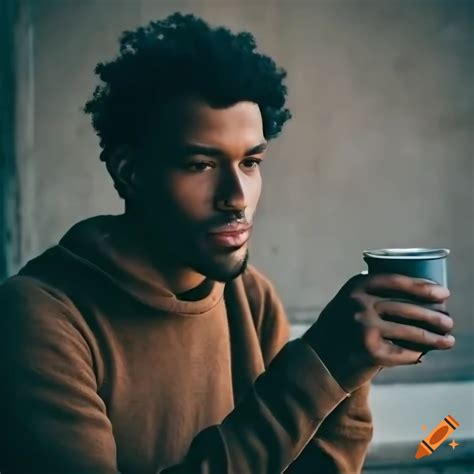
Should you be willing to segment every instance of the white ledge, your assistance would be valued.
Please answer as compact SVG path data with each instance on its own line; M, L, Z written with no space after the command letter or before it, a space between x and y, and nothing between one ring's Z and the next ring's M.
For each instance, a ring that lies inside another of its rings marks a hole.
M409 441L421 441L445 417L450 413L461 425L454 431L450 438L462 443L458 440L474 438L474 381L466 382L411 384L372 385L371 389L370 402L374 418L374 444L391 443L403 443ZM426 430L422 430L422 425L426 425Z

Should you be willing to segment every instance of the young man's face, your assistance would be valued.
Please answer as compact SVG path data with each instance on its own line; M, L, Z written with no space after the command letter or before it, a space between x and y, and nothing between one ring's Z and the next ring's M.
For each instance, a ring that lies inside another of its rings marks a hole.
M180 267L189 268L212 279L226 281L235 278L245 269L248 257L248 240L251 230L233 236L213 233L220 230L232 230L225 225L232 222L247 228L252 225L261 190L261 176L258 161L263 159L266 142L263 132L262 119L258 105L250 102L240 102L224 109L216 109L201 101L194 99L187 99L168 107L157 124L161 131L153 137L147 151L147 162L142 172L141 208L153 237L153 244L158 252L167 256Z

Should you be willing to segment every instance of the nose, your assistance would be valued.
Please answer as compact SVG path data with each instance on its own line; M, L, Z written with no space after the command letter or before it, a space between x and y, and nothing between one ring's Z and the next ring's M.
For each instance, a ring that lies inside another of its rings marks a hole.
M247 208L246 198L242 181L238 170L231 169L229 170L223 171L223 175L220 184L216 200L216 206L218 210L225 211L243 211Z

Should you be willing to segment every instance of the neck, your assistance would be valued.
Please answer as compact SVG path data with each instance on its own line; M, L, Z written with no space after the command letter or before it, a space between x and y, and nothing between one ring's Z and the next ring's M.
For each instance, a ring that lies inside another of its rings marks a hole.
M176 295L179 295L181 299L199 299L209 292L209 280L203 275L188 267L181 265L177 262L170 259L170 252L167 252L166 248L151 236L147 227L145 219L138 213L133 210L130 206L126 206L125 212L122 216L124 233L124 242L126 243L128 252L133 252L134 257L152 265L162 278L165 286Z

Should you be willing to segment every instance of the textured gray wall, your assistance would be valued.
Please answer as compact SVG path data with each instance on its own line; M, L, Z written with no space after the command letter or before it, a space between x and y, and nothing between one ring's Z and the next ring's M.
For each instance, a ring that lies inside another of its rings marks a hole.
M254 32L261 48L288 70L289 103L295 117L273 144L264 167L264 192L252 244L252 261L272 277L291 316L297 321L311 320L348 277L364 268L360 253L367 248L416 246L451 247L450 267L451 309L458 322L457 331L473 331L473 277L474 255L473 215L474 37L474 2L448 1L282 1L59 1L35 0L32 10L34 65L31 85L19 74L20 89L33 97L21 113L32 120L19 123L20 140L33 129L33 152L19 151L22 186L22 262L54 243L76 220L100 213L119 213L123 207L99 158L98 142L86 117L80 110L97 83L92 71L96 63L115 55L119 32L178 10L200 14L213 23Z

